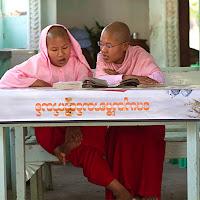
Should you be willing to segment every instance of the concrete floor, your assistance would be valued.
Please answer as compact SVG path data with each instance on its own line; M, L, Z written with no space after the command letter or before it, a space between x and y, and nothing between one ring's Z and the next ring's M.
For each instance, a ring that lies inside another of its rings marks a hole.
M93 184L89 183L82 173L82 169L74 167L69 162L66 167L62 166L59 164L52 164L52 171L54 191L47 191L43 190L43 199L46 200L104 200L104 188ZM187 198L186 172L186 168L179 168L178 164L173 165L169 163L169 160L165 160L163 177L162 188L162 200L186 200ZM27 200L30 200L30 192L28 184L27 187ZM11 191L8 191L8 200L11 200Z

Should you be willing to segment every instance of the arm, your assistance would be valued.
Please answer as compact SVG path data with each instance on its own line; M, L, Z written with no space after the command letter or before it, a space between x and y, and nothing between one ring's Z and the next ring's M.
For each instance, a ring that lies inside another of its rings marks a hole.
M123 79L135 78L139 80L141 84L153 84L164 83L164 76L162 72L156 64L152 56L142 49L140 47L137 52L137 57L135 56L136 57L131 56L131 59L134 59L129 62L130 66L136 59L135 67L133 69L137 68L137 72L135 72L139 75L127 74L125 70L125 73L121 75L114 70L106 68L106 63L103 62L101 58L101 54L98 54L98 59L97 66L95 72L95 77L98 78L103 79L107 81L109 85L115 85L117 84ZM129 70L129 65L127 65L127 71L132 72Z
M50 84L44 81L40 80L36 80L33 84L28 87L52 87Z
M123 75L123 80L126 79L131 78L135 78L139 80L141 84L157 84L161 83L161 84L165 82L165 80L164 75L162 71L156 71L154 72L148 76L144 76L128 75Z
M69 141L73 143L75 143L79 145L81 144L82 138L82 133L80 127L76 127L70 126L72 127L67 127L65 138L65 142Z
M14 67L6 72L3 76L0 81L0 88L24 88L28 87L32 84L38 79L35 78L27 77L23 72L19 71L17 67Z
M164 76L162 72L160 71L155 71L157 72L153 72L151 75L147 76L128 75L121 75L123 74L115 75L108 75L100 76L99 79L102 79L107 81L108 85L116 85L122 80L128 79L131 78L135 78L139 80L141 84L153 84L164 83Z
M93 75L91 71L89 71L89 70L85 65L81 63L80 65L81 66L77 68L77 81L81 81L85 78L89 77L93 77Z
M140 82L140 84L158 84L158 82L146 76L142 76L132 75L123 75L123 78L122 79L124 80L132 78L138 79Z
M141 84L153 84L164 83L165 81L164 75L162 71L156 71L151 74L152 75L146 76L129 75L124 75L120 74L116 75L112 75L113 74L115 74L116 73L112 70L106 72L111 75L105 75L98 78L103 79L107 81L109 85L116 85L122 80L128 79L131 78L135 78L139 80Z
M165 79L164 75L162 71L156 71L154 72L150 75L148 77L156 81L161 84L164 84L165 83Z

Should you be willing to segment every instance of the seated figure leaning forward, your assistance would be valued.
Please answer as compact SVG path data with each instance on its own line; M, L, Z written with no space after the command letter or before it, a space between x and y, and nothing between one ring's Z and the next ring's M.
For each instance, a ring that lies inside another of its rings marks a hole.
M165 135L165 126L153 126L111 127L106 137L107 145L107 160L112 171L117 180L124 185L126 189L130 192L133 197L139 200L161 200L161 187L165 147L165 143L164 139ZM163 74L159 67L157 66L153 57L140 46L129 46L130 36L130 30L128 26L121 22L114 22L105 27L102 32L98 44L101 50L97 56L97 63L95 73L95 78L103 79L107 81L109 85L117 85L122 80L130 78L135 78L139 80L141 84L155 84L164 83L165 79ZM107 187L106 195L106 199L115 199L112 192Z
M40 39L40 48L41 52L33 56L25 62L7 71L0 81L0 88L14 88L37 87L52 87L53 83L71 81L80 81L87 77L92 77L92 72L82 53L80 46L78 43L64 26L57 24L46 27L42 32ZM83 174L87 177L89 182L103 186L109 189L117 200L135 200L131 194L115 177L104 157L106 153L106 149L105 136L107 131L107 127L36 127L35 132L36 138L40 145L48 152L57 156L62 165L66 165L66 159L74 165L74 166L83 168Z

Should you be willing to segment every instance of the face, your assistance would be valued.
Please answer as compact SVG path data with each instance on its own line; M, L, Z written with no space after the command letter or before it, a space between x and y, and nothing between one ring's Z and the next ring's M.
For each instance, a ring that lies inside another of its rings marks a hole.
M100 46L100 49L102 53L104 61L107 63L109 63L122 64L125 56L125 53L128 47L128 42L127 42L120 44L121 42L116 40L114 36L113 38L113 35L105 32L103 32L101 36L100 41L104 43L105 44L109 44L115 47L109 48L105 46ZM116 45L118 46L115 46Z
M70 40L66 37L58 37L54 39L47 38L47 47L48 55L50 59L51 62L54 66L61 67L67 64L68 60L69 60L71 51Z

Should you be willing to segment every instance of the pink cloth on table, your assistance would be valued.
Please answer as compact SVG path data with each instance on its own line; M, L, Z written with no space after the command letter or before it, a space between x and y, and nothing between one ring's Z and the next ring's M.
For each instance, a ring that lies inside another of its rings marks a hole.
M115 85L119 83L122 79L122 75L130 75L147 76L159 82L160 83L164 83L165 81L164 76L162 72L158 66L157 66L153 57L147 52L142 48L138 46L129 46L129 47L126 52L125 58L122 64L120 65L113 63L107 63L104 61L102 53L100 52L97 57L97 64L95 72L95 77L98 78L107 80L108 84L111 85ZM103 70L104 68L108 68L109 69L114 70L120 74L118 75L110 75L106 74Z
M33 56L26 61L21 64L16 66L5 73L5 74L0 81L0 88L28 87L34 83L37 79L42 80L52 85L53 83L61 81L80 81L84 78L88 77L92 77L92 71L83 54L81 48L79 44L73 37L70 33L64 26L57 24L46 27L41 33L40 40L40 48L41 52ZM46 42L46 37L49 30L53 26L60 26L66 29L68 33L71 43L71 51L70 58L65 66L61 67L57 67L51 64L48 56Z

